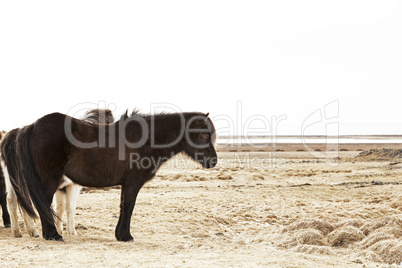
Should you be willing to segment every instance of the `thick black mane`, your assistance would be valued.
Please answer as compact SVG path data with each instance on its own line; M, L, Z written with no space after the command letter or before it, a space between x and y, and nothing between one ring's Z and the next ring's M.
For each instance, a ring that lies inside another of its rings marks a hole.
M154 118L168 119L174 117L180 116L184 116L186 119L194 116L198 116L207 118L207 115L203 113L199 112L190 112L176 113L160 112L152 114L148 114L142 113L137 109L135 109L129 114L127 109L125 112L116 123L121 120L125 120L130 118L139 116L145 119Z
M127 124L132 126L130 127L126 127L133 137L132 141L141 139L142 127L139 122L145 122L149 130L148 135L152 135L158 133L157 137L153 136L153 139L159 144L168 144L177 139L181 135L183 135L185 128L200 129L206 129L208 124L209 126L212 142L215 143L215 128L210 118L208 118L208 114L197 112L169 113L163 112L148 114L141 113L138 109L134 109L130 115L127 109L125 112L115 124ZM146 144L149 144L149 138ZM191 126L187 125L191 122Z

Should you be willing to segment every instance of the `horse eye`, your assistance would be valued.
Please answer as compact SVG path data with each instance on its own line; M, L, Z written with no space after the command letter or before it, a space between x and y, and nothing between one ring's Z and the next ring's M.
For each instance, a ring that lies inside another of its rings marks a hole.
M209 140L209 136L211 135L207 134L201 134L201 136L202 138L207 140L208 138Z

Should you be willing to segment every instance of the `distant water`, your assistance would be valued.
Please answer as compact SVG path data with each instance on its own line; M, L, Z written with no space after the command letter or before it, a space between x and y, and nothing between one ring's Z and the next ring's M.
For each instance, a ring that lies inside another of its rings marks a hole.
M398 143L402 143L402 139L394 138L336 138L332 137L328 138L304 138L300 137L294 138L284 138L278 137L276 140L270 137L262 138L260 137L256 138L252 137L248 138L243 137L229 138L222 138L218 137L216 141L218 145L219 144L262 144L285 143L320 143L368 143L381 144Z

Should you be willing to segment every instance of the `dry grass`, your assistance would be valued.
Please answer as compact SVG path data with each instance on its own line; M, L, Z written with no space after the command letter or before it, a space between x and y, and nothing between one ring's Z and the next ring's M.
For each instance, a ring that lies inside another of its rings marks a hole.
M291 224L282 229L282 239L278 246L279 248L292 249L296 252L319 255L332 255L337 253L332 249L343 248L358 252L359 256L371 261L376 262L392 264L397 264L402 263L402 242L400 239L402 236L402 231L401 218L394 216L382 218L365 224L363 220L359 219L349 219L332 224L322 219L302 219Z
M359 160L360 161L379 161L379 160L383 161L387 161L400 160L402 157L402 149L395 149L383 148L381 149L372 149L364 151L363 151L356 156Z
M318 230L324 235L325 235L333 231L334 228L332 224L331 224L325 220L321 219L304 219L291 224L291 225L284 228L283 232L287 232L296 230L305 229L313 229Z
M323 246L311 245L302 244L297 246L294 249L294 251L301 253L313 254L318 255L333 255L334 253L332 249L326 246Z
M289 248L293 248L297 246L304 245L312 245L321 246L326 245L323 234L318 230L311 228L306 229L296 230L291 233L291 236L289 236L282 240L280 244L279 243L279 247L288 249Z
M305 230L300 230L299 233L296 234L296 239L298 243L298 244L317 245L325 245L324 238L324 237L321 232L315 229L303 229Z
M353 226L343 226L338 229L335 230L328 235L328 244L333 247L347 247L352 244L356 242L358 242L365 238L365 236L362 231L357 228Z
M375 230L379 229L379 228L387 226L388 227L395 227L401 229L402 227L402 217L400 216L387 216L387 217L374 220L362 226L361 229L366 236Z
M353 226L359 228L363 225L364 225L365 221L361 219L346 219L346 220L338 222L339 223L334 224L334 227L337 228L345 226Z
M402 199L398 199L396 200L395 200L390 204L391 208L401 210L402 212Z
M402 241L393 239L389 239L387 240L383 240L376 243L368 249L374 252L385 262L391 264L401 264L402 262Z
M360 213L360 209L352 210L348 213L338 213L343 217L348 217L347 219L335 222L330 222L333 217L329 217L331 213L314 213L323 217L318 219L314 218L305 218L297 220L285 226L282 230L281 242L278 244L278 248L291 249L297 252L318 255L327 255L338 254L334 249L340 249L347 250L346 252L355 252L364 259L375 262L393 264L398 264L402 263L402 214L391 215L387 215L388 212L394 213L394 209L387 209L382 205L387 205L392 206L394 202L392 198L381 198L381 196L372 196L373 200L381 199L389 201L388 205L377 202L372 202L372 204L377 204L378 208L376 212L371 215L360 215L364 218L368 218L381 213L388 216L381 216L376 219L369 221L359 218L352 218Z
M394 227L382 227L378 229L373 231L361 242L360 246L363 248L367 248L382 240L395 239L400 237L402 233L402 230Z

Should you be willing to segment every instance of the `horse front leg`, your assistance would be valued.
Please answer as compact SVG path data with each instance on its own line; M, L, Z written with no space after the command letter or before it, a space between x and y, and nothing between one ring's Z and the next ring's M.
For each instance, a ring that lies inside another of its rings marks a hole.
M120 214L119 220L115 232L115 236L118 241L133 241L133 238L130 233L130 222L132 214L135 204L137 195L143 184L144 183L138 184L133 183L129 185L122 185L121 195Z

